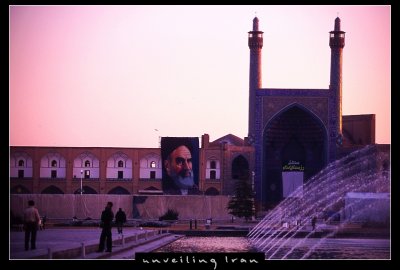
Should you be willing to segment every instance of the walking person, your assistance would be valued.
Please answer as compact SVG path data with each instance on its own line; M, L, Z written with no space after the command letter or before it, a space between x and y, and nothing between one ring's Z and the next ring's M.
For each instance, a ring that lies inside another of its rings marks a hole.
M123 226L123 224L127 221L126 219L126 215L122 208L119 208L118 212L116 213L115 220L117 226L118 234L122 234Z
M28 202L28 206L29 207L24 210L23 218L25 234L25 251L29 250L29 241L31 244L31 248L32 250L36 249L36 238L38 227L39 229L40 216L38 211L33 200L29 200Z
M112 211L113 202L108 202L106 206L101 215L101 223L102 230L100 238L99 247L97 251L98 252L103 252L105 247L105 241L106 243L106 248L107 246L106 252L111 252L112 250L112 234L111 230L112 226L112 221L114 218L114 214Z

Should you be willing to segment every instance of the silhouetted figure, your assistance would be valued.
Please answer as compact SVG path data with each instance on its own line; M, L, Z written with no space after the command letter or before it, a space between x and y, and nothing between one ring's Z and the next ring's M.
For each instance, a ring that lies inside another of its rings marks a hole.
M115 216L115 221L117 226L118 234L122 234L123 228L123 224L127 221L125 212L121 209L123 208L119 208L119 209Z
M47 219L46 215L44 215L41 220L41 225L42 223L41 229L44 230L45 230L45 224L47 220Z
M100 238L99 247L97 251L98 252L104 252L105 242L107 247L106 252L111 252L112 250L112 234L111 230L112 226L112 220L114 219L114 215L111 208L112 208L113 204L112 202L108 202L104 210L101 215L101 223L102 230Z
M316 228L316 223L317 219L316 216L313 216L311 222L313 232Z
M23 220L24 224L25 236L25 250L29 250L29 241L31 244L31 248L32 250L36 249L36 236L38 228L39 228L40 216L38 211L33 200L29 200L28 205L29 207L24 210Z

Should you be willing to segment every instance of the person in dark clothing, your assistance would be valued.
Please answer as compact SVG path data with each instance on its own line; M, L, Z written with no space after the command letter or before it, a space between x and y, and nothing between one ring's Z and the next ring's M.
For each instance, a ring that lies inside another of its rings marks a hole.
M118 232L118 234L122 234L123 226L123 225L126 221L126 215L122 208L119 208L118 212L116 213L115 220L117 226Z
M27 251L29 248L29 241L31 244L31 248L32 250L36 249L36 237L37 231L39 227L40 217L39 213L37 209L34 205L36 204L33 200L29 200L28 203L29 207L24 210L23 220L24 224L23 226L25 231L25 250Z
M317 219L316 216L313 216L311 222L313 231L314 230L316 229L316 223Z
M47 220L47 216L45 214L42 218L42 230L45 230L45 224Z
M108 202L104 210L101 215L101 224L102 230L100 238L99 247L97 252L102 252L104 251L105 243L106 241L106 248L107 246L106 252L111 252L112 250L112 231L111 233L112 226L112 222L114 218L114 214L112 211L113 202Z

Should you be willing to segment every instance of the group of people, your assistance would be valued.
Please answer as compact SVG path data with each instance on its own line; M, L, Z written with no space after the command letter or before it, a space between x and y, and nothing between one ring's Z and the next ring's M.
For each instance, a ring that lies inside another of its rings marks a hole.
M41 218L33 200L28 200L28 207L24 210L23 217L23 226L25 233L25 250L29 250L29 242L32 250L36 249L36 240L37 232L41 227L42 224L44 230L44 225L46 217L42 219ZM97 252L103 252L106 246L106 252L112 252L112 235L111 231L112 227L112 222L114 219L114 214L112 210L113 202L108 202L104 210L102 211L100 223L102 230L100 237L99 247ZM115 216L115 223L117 227L118 234L122 234L123 230L123 225L127 220L125 212L120 207Z
M180 194L184 195L193 194L200 194L198 186L194 176L192 150L189 143L184 143L179 140L177 145L173 145L172 148L168 147L167 151L163 153L164 160L163 169L165 173L163 179L163 191L167 194ZM29 207L24 212L25 246L25 250L29 250L29 241L31 244L31 249L36 249L36 235L38 229L44 229L44 224L46 220L46 217L43 218L41 224L41 218L33 200L28 201ZM103 212L102 210L100 225L102 229L99 245L98 252L103 252L106 247L106 252L112 252L112 235L111 231L114 218L114 214L112 210L113 202L108 202ZM115 223L117 227L118 234L122 234L123 225L126 221L126 214L120 207L115 216ZM76 220L75 216L72 220Z
M114 218L114 214L112 210L113 202L108 202L106 206L101 215L100 225L102 229L99 246L97 252L103 252L106 246L106 252L112 252L112 235L111 230L112 226L112 222ZM115 222L117 226L118 234L122 234L123 225L126 221L126 214L120 207L115 216Z

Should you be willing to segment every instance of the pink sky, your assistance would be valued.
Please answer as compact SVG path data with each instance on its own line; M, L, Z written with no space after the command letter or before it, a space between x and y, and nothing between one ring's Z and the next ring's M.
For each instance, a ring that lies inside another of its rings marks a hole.
M25 146L158 147L159 136L183 136L198 137L207 132L213 140L230 133L243 138L247 136L249 51L247 43L247 32L251 30L255 11L260 21L260 30L264 32L264 45L262 54L263 88L328 88L330 67L329 31L333 29L338 12L347 38L343 54L343 115L376 114L376 143L390 143L391 55L390 39L391 17L391 6L10 6L10 145Z

